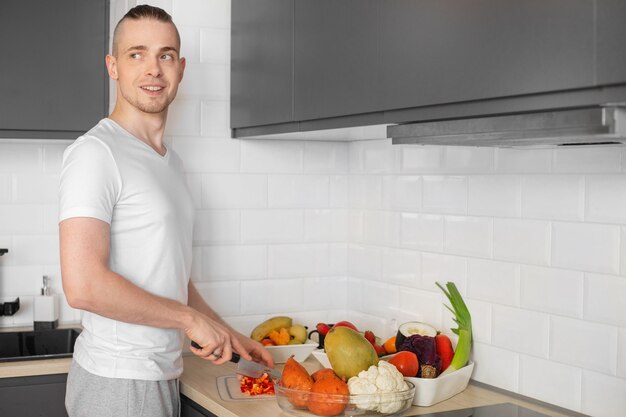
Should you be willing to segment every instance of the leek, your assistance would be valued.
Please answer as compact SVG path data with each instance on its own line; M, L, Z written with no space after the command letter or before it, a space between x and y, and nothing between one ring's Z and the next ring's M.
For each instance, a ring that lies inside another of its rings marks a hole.
M450 329L458 336L457 346L452 360L448 368L439 375L444 375L455 371L465 366L468 362L471 350L472 338L472 332L471 315L461 295L453 282L446 282L447 291L440 283L436 282L436 284L444 293L450 302L451 306L445 305L446 308L451 311L454 316L454 320L459 327Z

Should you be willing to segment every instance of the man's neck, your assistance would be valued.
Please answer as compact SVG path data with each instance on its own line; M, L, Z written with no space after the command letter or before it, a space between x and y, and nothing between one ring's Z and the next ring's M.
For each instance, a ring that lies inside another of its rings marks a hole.
M166 154L166 149L163 145L163 140L167 111L157 114L139 113L139 111L124 111L117 105L109 117L125 129L134 136L141 140L151 147L162 156Z

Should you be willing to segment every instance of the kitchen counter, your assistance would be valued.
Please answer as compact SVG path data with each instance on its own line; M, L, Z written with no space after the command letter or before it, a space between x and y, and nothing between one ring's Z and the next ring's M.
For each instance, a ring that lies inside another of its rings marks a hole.
M290 415L282 412L274 399L255 398L254 400L236 401L224 401L219 397L216 381L219 376L234 374L235 364L229 363L219 366L214 366L209 362L194 356L184 356L184 363L185 370L180 380L180 392L219 417L273 417L277 416L286 417ZM403 416L421 415L436 412L508 402L532 409L552 417L567 417L576 414L562 412L550 407L527 401L478 383L470 383L466 390L450 399L430 407L413 407L405 412ZM63 373L67 373L71 362L70 358L39 360L0 363L0 378ZM304 366L311 372L320 368L319 364L312 356L304 362Z

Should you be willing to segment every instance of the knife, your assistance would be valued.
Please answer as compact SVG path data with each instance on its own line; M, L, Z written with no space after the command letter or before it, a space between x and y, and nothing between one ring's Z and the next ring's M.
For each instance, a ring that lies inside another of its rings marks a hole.
M241 358L239 354L235 352L232 352L231 362L237 364L236 373L253 378L260 378L265 372L273 380L281 380L282 374L278 370L270 368L263 364L251 361ZM203 348L192 340L191 344L194 348L201 349Z

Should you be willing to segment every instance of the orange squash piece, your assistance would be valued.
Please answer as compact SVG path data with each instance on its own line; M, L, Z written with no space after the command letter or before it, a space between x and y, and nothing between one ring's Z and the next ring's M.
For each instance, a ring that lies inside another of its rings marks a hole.
M272 342L276 345L286 345L288 344L290 340L290 336L288 330L284 328L281 328L280 331L272 330L268 335Z
M333 377L337 378L337 376L335 372L330 368L322 368L312 374L311 376L315 382L323 378Z
M326 374L315 381L310 389L311 395L307 404L307 408L313 413L317 415L326 417L335 416L342 413L345 409L349 400L349 390L346 382L336 376L330 376Z
M314 382L306 369L299 363L292 357L288 358L285 364L282 375L281 385L286 388L294 390L306 391L301 393L287 393L287 399L297 408L306 408L308 398L308 394Z

